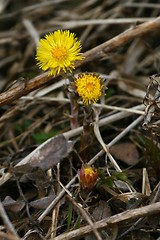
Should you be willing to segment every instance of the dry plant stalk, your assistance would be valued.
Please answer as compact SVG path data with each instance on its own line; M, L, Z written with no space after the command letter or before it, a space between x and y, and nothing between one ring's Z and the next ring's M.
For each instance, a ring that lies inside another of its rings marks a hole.
M8 232L11 236L12 237L14 238L12 239L19 240L21 239L19 238L17 233L7 214L0 200L0 215L6 227ZM11 237L7 238L10 239L10 238Z
M160 106L159 107L160 99L160 82L159 84L160 75L158 74L154 74L156 75L150 76L150 83L148 84L146 96L145 96L144 100L145 106L146 104L144 120L143 125L144 129L146 129L146 130L153 127L151 123L153 116L156 115L156 112L159 112ZM150 90L152 86L155 86L156 90L155 91L154 96L151 97L150 94ZM155 79L158 78L158 80Z

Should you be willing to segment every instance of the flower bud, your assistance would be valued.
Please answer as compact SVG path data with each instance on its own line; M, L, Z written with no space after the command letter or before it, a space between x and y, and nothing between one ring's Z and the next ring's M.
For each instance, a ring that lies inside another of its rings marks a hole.
M86 188L91 189L93 188L97 180L98 176L98 175L97 171L93 168L89 166L83 166L82 168L78 170L78 174L80 185L82 188Z

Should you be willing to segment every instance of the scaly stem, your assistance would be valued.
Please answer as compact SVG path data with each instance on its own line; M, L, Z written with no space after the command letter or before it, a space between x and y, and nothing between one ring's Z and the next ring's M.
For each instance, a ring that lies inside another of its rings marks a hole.
M81 156L84 162L87 162L88 158L88 154L89 150L88 150L90 146L93 141L93 128L91 124L93 121L92 117L93 113L92 108L89 104L88 106L84 106L83 110L84 110L83 128L83 131L81 137Z
M72 75L65 73L67 74L63 74L64 79L65 78L67 77L69 80L69 84L67 85L67 89L68 97L70 101L71 110L70 115L70 123L71 129L74 129L78 127L79 126L78 123L78 106L76 98L75 90L73 88L74 77Z

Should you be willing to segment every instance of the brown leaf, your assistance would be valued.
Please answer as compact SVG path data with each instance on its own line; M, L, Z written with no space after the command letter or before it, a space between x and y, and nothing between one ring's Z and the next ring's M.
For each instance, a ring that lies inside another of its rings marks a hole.
M50 195L48 196L43 198L30 202L30 206L37 209L46 209L53 200L55 197L54 195Z
M28 181L32 181L34 185L34 186L38 189L33 191L35 192L33 193L38 194L39 198L42 197L44 197L46 194L46 190L50 185L50 178L42 169L38 168L34 168L33 167L32 172L27 172L20 177L19 179L20 183L27 183ZM31 193L31 189L28 193L28 195L30 191ZM25 165L24 166L25 168Z
M2 203L3 203L3 205L5 208L6 209L12 212L16 212L14 213L21 211L25 205L25 202L23 200L17 201L16 201L9 196L6 196L6 197Z
M116 158L124 162L129 165L133 165L137 163L138 162L139 154L137 149L135 145L135 144L127 142L125 143L116 144L110 148L110 153Z
M56 165L57 163L62 161L63 159L67 157L70 152L72 151L73 147L73 143L66 140L66 139L63 135L59 135L55 137L48 140L43 144L41 145L19 163L16 167L18 167L27 164L31 166L32 167L38 167L42 169L43 170L47 170L52 167Z
M111 210L109 206L106 201L104 201L100 200L98 205L93 211L92 215L96 221L98 221L111 216Z

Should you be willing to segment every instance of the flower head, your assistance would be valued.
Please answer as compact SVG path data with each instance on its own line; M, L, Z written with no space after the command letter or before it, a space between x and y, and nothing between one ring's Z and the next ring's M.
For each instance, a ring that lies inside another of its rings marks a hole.
M102 94L103 86L102 82L102 78L98 75L87 73L83 73L79 74L77 79L75 80L76 90L78 94L82 99L83 103L87 105L92 103L96 103L98 101Z
M87 188L89 189L93 188L93 187L95 184L97 180L98 176L98 175L97 171L93 168L89 166L84 166L78 171L78 175L81 187L83 188Z
M38 62L39 67L43 69L45 71L49 69L50 71L49 75L53 75L55 76L61 72L62 71L66 72L68 69L70 72L75 68L74 63L77 60L82 60L83 58L80 53L82 46L81 48L81 44L76 38L74 33L70 33L70 31L68 30L58 30L53 33L50 33L40 40L37 49L36 59Z

